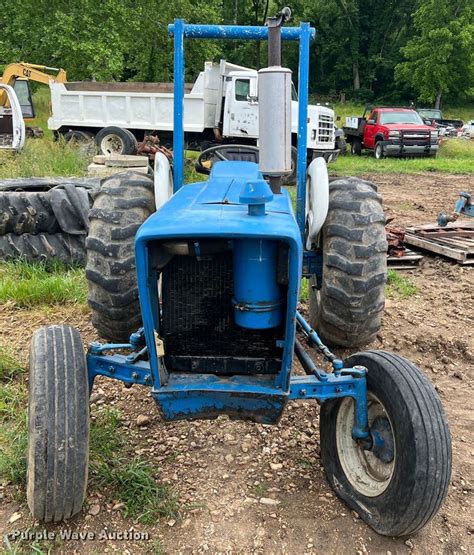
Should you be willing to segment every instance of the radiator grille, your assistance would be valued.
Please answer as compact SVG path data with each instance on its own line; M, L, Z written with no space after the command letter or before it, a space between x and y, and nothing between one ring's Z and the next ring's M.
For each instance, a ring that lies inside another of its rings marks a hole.
M332 142L333 138L334 130L334 121L332 116L320 114L318 120L318 141L325 143Z
M252 359L258 360L258 373L273 372L277 370L276 364L281 358L281 349L276 347L276 340L283 338L283 331L279 328L267 330L247 330L236 325L234 321L232 301L233 291L233 268L232 253L222 253L200 260L191 256L175 256L163 270L162 279L162 333L166 353L165 362L172 367L180 360L181 369L194 369L201 372L195 357L214 357ZM241 364L241 373L248 373L253 371L256 365ZM232 373L240 373L235 371L236 365L227 361L227 368L232 367ZM193 364L191 368L184 362L187 356ZM219 365L212 371L219 373Z

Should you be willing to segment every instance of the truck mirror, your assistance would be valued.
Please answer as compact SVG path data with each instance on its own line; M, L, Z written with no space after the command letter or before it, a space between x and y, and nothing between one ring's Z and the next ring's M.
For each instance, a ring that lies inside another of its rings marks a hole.
M256 104L258 101L257 78L251 78L249 82L249 95L248 93L247 99L250 104Z

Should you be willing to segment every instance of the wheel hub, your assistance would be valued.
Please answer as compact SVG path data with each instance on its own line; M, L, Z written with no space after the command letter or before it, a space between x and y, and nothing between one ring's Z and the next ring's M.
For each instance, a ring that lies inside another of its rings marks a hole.
M374 455L384 463L389 463L393 461L394 457L394 445L393 436L389 420L383 416L377 416L372 423L370 430L370 434L372 439L372 443L371 450Z
M388 488L394 472L396 460L396 452L390 420L384 406L376 396L368 392L368 417L370 433L370 445L353 440L351 435L354 422L354 403L352 399L346 397L341 403L336 420L336 442L340 463L346 477L353 487L361 494L368 497L375 497L381 494Z

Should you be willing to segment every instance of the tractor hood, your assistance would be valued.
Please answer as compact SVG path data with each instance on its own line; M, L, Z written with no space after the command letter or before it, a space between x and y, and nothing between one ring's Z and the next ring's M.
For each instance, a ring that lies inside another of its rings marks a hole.
M183 186L179 191L141 226L136 237L136 243L163 238L206 237L261 237L282 239L292 243L293 247L301 251L301 240L299 230L293 212L290 195L284 189L280 195L274 195L272 200L266 204L264 216L249 216L248 205L240 202L239 197L245 185L249 182L263 178L256 163L246 162L226 162L217 162L213 167L208 181Z

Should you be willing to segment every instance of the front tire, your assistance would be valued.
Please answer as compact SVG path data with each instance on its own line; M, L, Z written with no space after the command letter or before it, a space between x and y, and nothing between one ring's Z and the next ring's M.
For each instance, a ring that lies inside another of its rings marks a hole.
M50 326L41 328L34 333L31 344L30 355L28 418L27 493L27 502L33 517L44 522L55 522L72 517L81 510L86 491L88 474L89 428L89 396L86 360L79 331L66 326Z
M355 178L338 179L330 183L328 215L321 232L320 245L323 251L323 264L322 287L318 289L315 277L310 279L309 302L309 317L312 327L316 329L324 342L330 345L346 347L360 347L373 341L380 329L384 304L384 291L386 279L386 258L387 246L385 232L385 219L382 208L382 199L376 192L374 184Z
M385 152L382 144L379 140L379 142L377 142L375 146L374 155L377 160L380 160L384 158L385 156Z
M451 474L451 443L448 425L440 400L433 386L420 370L403 357L382 351L370 351L351 356L345 362L346 367L361 365L368 369L367 379L369 423L385 440L375 455L374 451L365 451L350 437L353 419L353 401L346 398L323 403L320 416L321 434L321 458L330 484L337 494L369 524L379 534L389 536L404 536L412 534L427 524L439 510L446 496Z

